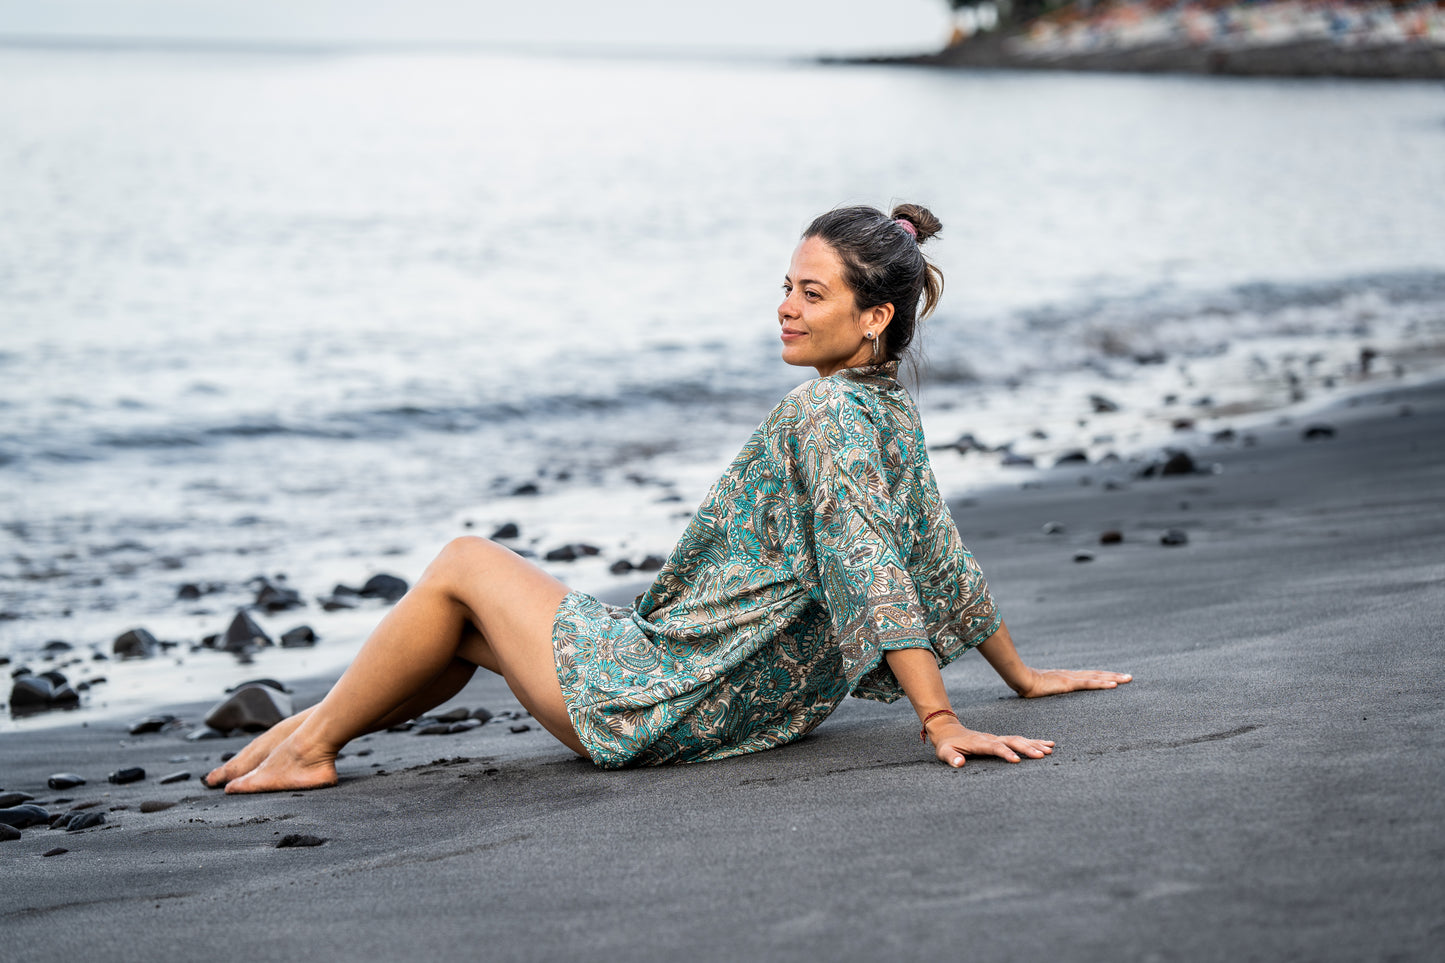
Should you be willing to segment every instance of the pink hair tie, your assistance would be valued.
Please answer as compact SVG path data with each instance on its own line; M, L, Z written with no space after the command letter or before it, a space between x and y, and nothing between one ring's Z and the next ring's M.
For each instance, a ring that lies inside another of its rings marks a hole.
M917 238L917 229L911 221L903 218L896 218L894 222L900 226L916 240Z

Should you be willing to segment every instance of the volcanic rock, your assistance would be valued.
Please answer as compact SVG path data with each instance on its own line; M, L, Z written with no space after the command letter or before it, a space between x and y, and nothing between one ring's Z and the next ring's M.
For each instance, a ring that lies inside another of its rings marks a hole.
M623 575L633 571L634 567L630 560L624 559L620 559L613 562L609 567L609 573L616 575Z
M0 841L12 841L21 839L23 835L20 830L7 824L0 823Z
M128 730L130 735L138 735L156 733L168 726L178 722L177 716L169 714L159 714L150 716L136 722Z
M1161 536L1160 541L1162 545L1169 546L1182 546L1188 544L1188 535L1184 530L1178 529L1170 529Z
M1070 464L1088 464L1088 457L1086 452L1081 449L1074 449L1063 454L1056 459L1054 463L1054 467L1058 467Z
M251 685L262 685L288 694L293 691L278 680L268 677L263 677L244 681L228 688L224 691L228 694L233 693L244 687Z
M408 591L409 585L405 580L391 574L379 574L373 576L363 585L358 594L366 598L380 598L389 603L394 603L400 600Z
M572 543L547 551L544 557L546 561L557 562L569 562L585 556L595 556L601 551L594 546L581 543Z
M0 810L0 823L21 829L36 825L48 824L52 815L41 806L30 804L23 804Z
M1066 528L1062 523L1051 521L1046 523L1042 527L1042 533L1052 535L1065 533Z
M102 812L82 812L73 815L68 821L65 828L72 833L105 824L107 816Z
M1118 544L1123 542L1123 533L1117 530L1109 530L1100 534L1099 541L1101 545L1105 545Z
M217 730L207 726L189 733L186 737L187 741L202 741L227 738L228 734L225 732Z
M158 780L159 784L172 784L189 780L192 775L189 771L177 771L162 777Z
M42 647L41 652L46 655L53 656L59 655L73 650L73 646L69 643L62 640L52 640L45 643Z
M54 847L41 854L44 857L51 857L65 854L69 852L68 848L60 847Z
M1073 561L1077 563L1082 563L1091 562L1095 559L1092 553L1080 551L1073 556Z
M492 713L487 709L483 707L479 707L471 712L471 718L478 720L483 723L488 722L492 717Z
M1327 439L1335 437L1336 431L1334 427L1326 424L1314 424L1305 428L1302 433L1302 439L1307 441Z
M520 535L520 531L518 526L512 522L508 522L503 524L494 531L490 537L494 540L503 539L517 539Z
M47 678L27 674L14 678L9 703L12 710L36 710L48 708L54 688Z
M1198 468L1193 458L1186 451L1175 451L1164 463L1160 469L1160 474L1164 476L1183 475L1196 473Z
M293 713L292 700L285 694L265 685L251 684L238 689L211 710L204 719L205 725L217 730L228 731L238 729L248 732L264 732Z
M162 811L174 807L177 803L174 801L152 800L140 802L139 809L140 813L152 813Z
M1110 413L1119 411L1119 405L1111 400L1101 395L1095 394L1091 394L1089 400L1094 413Z
M9 791L0 794L0 809L10 808L20 804L32 801L34 797L27 793L16 791Z
M47 784L51 790L62 791L86 784L84 777L72 773L58 773L48 777Z
M282 634L280 638L280 643L283 648L290 648L314 646L319 638L310 625L302 625L291 629Z
M227 652L239 652L253 647L265 647L274 644L266 633L245 610L238 610L221 641L221 647Z
M470 718L470 711L464 707L459 707L447 711L434 717L436 721L452 723Z
M112 649L114 655L122 659L151 657L159 648L159 644L153 635L147 630L143 628L135 628L124 633L114 639Z
M530 730L531 726L525 723L516 723L509 727L509 731L514 734L526 732Z
M638 571L645 572L652 572L660 570L665 563L665 559L661 556L657 555L648 555L637 566Z
M306 604L297 591L287 586L276 583L264 577L259 577L256 597L253 604L257 607L271 613L276 613L302 607Z
M120 785L143 780L145 777L145 770L140 767L129 767L109 773L108 780L110 783Z
M1018 454L1011 452L1005 452L1001 460L1001 465L1011 467L1033 467L1036 461L1031 457Z
M305 834L288 834L276 843L276 848L311 847L319 846L327 842L326 838Z

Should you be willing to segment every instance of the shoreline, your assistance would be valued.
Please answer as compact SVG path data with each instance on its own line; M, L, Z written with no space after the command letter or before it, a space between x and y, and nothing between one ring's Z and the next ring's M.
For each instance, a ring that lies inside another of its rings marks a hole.
M835 64L935 67L976 70L1063 71L1224 76L1270 78L1426 80L1445 79L1445 45L1407 44L1343 46L1328 40L1305 40L1265 45L1197 44L1175 41L1067 52L1028 51L1016 45L1017 35L983 35L937 52L910 55L849 58L820 58L820 63Z
M945 954L966 927L972 957L989 961L1062 951L1079 960L1211 955L1329 959L1427 955L1439 937L1441 810L1436 789L1445 775L1436 636L1445 616L1445 466L1433 442L1445 428L1445 380L1367 394L1253 431L1258 442L1209 445L1195 457L1223 465L1223 472L1081 485L1089 467L1037 471L1031 485L986 490L950 504L1029 662L1133 671L1137 681L1118 690L1027 702L1010 697L980 659L965 657L943 674L955 707L971 727L1054 737L1060 746L1051 759L1017 766L977 759L957 772L931 762L908 708L850 700L812 736L788 747L717 763L616 772L596 771L539 731L494 724L453 736L382 733L350 746L339 787L314 794L230 797L200 788L195 779L242 739L190 744L169 732L131 738L116 724L3 733L4 784L56 809L97 799L108 823L76 834L33 828L0 848L11 884L1 913L17 952L51 958L83 952L103 924L119 961L170 955L204 941L223 959L306 953L318 959L352 957L358 940L379 955L456 952L483 940L502 958L571 957L611 949L639 959L833 956L867 960L896 945ZM481 674L450 705L511 708L501 680ZM46 776L66 769L87 776L88 785L62 794L45 789ZM144 782L111 787L106 771L144 765ZM326 838L315 848L275 849L291 833ZM192 780L159 786L157 775L192 767ZM1164 547L1159 534L1177 527L1189 543ZM1326 422L1335 434L1305 441L1304 429ZM1122 544L1099 545L1104 529L1121 531ZM298 705L320 694L296 684ZM145 801L176 804L143 814Z

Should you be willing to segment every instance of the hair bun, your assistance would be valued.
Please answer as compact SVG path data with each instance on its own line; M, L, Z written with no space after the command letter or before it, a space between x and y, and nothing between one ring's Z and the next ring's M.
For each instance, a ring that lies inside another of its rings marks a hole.
M921 244L938 234L942 228L942 224L935 215L925 207L913 204L899 204L894 207L890 215L891 219L900 219L908 221L915 228L917 242Z

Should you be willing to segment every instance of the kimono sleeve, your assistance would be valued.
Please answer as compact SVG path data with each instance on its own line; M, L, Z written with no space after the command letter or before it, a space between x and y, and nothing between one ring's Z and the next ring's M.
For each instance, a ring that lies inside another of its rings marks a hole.
M849 691L856 696L890 703L904 694L883 657L886 651L904 648L932 649L926 617L913 581L905 567L906 549L901 545L883 459L878 428L866 407L838 392L819 392L801 395L795 436L790 439L797 481L807 496L809 518L801 519L800 531L811 534L811 550L833 638L838 646Z

